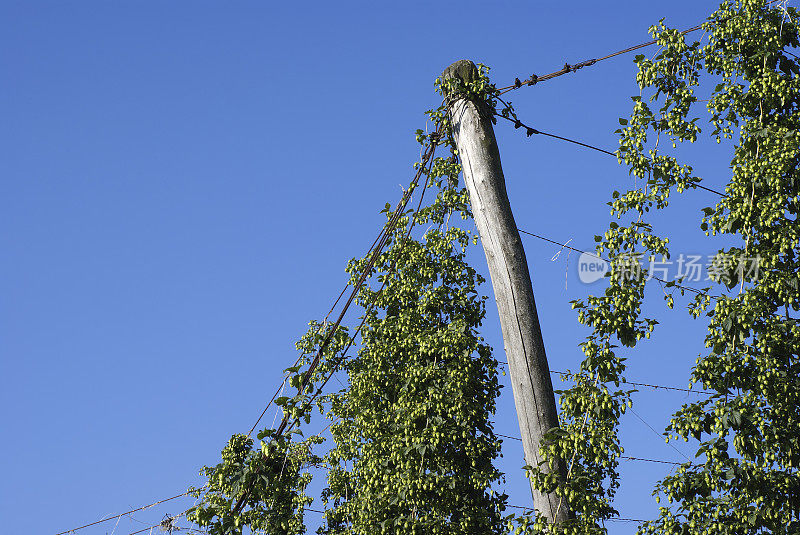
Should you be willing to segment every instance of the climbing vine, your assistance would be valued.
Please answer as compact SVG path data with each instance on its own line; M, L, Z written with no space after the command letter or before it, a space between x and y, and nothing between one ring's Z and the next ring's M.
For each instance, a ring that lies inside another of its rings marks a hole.
M471 238L463 229L441 227L427 231L423 242L400 237L377 267L393 274L379 295L366 289L359 298L365 303L375 300L375 307L368 313L360 353L347 364L351 388L334 399L331 413L342 421L332 427L336 446L327 459L332 467L326 499L334 506L327 514L329 533L500 533L502 526L500 514L502 500L489 489L501 475L491 463L500 451L488 417L493 411L499 389L495 359L476 331L484 314L482 299L475 288L483 279L464 262L464 249Z
M709 268L723 295L685 286L682 281L663 282L668 307L674 306L674 292L696 294L687 306L694 319L708 318L707 354L698 359L691 380L716 393L709 399L686 405L675 414L668 428L671 438L698 440L697 454L705 462L684 464L657 485L655 494L672 504L661 508L659 518L642 526L642 533L792 533L798 530L798 447L800 420L797 415L799 330L793 314L798 309L798 170L798 65L788 48L798 46L796 11L760 1L724 2L704 26L709 44L688 43L680 32L660 24L650 29L661 50L651 59L637 55L638 81L644 95L634 97L631 119L621 119L619 158L644 185L612 196L611 213L615 218L603 236L597 236L597 253L614 258L605 295L575 302L580 321L595 331L583 345L586 356L574 388L562 394L562 430L550 450L553 456L574 456L567 488L577 474L585 474L585 489L566 493L577 518L555 528L564 532L603 532L602 521L614 513L609 501L618 482L614 461L621 451L616 437L593 436L591 428L596 422L615 425L630 400L623 390L611 395L600 385L624 381L622 360L614 355L611 337L629 348L652 332L656 320L640 317L647 270L639 264L669 256L668 238L656 235L646 216L652 210L667 210L671 193L695 192L702 179L667 150L685 142L694 143L701 134L700 117L694 115L702 80L716 82L706 105L712 138L720 143L739 137L733 146L732 176L718 205L704 209L698 226L709 235L729 234L739 238L742 244L720 248ZM642 271L630 278L632 262ZM533 530L542 530L543 522L538 518ZM760 271L747 264L756 258Z
M794 313L798 310L798 133L798 59L789 49L798 46L797 11L782 4L745 0L724 2L703 27L708 37L708 44L687 43L683 34L660 23L650 29L660 48L652 59L637 55L637 81L644 95L634 96L631 119L621 119L619 159L642 184L625 192L614 192L609 203L614 220L602 236L596 236L596 253L612 258L605 294L573 302L580 322L593 329L582 348L586 357L573 377L576 385L560 393L561 425L544 447L549 459L570 459L567 484L559 488L554 477L533 466L529 474L539 489L554 489L570 507L574 518L551 527L540 515L516 517L516 532L605 533L603 522L616 515L611 502L620 480L615 466L622 451L616 433L620 417L631 404L630 390L624 389L624 359L615 354L615 345L633 347L652 332L658 321L641 315L649 262L669 257L668 238L656 235L647 217L651 210L667 210L671 193L695 192L702 179L667 150L685 142L694 143L701 134L700 117L694 115L702 80L715 84L706 105L712 138L719 143L733 140L732 176L718 205L703 209L698 226L709 235L729 234L739 238L742 244L720 248L708 268L723 295L683 285L683 281L661 281L660 291L671 309L675 293L694 293L688 307L693 318L708 318L707 355L698 358L691 380L716 393L707 400L686 405L675 414L668 428L671 439L698 440L697 456L705 462L684 464L656 485L655 496L668 499L657 520L643 524L641 533L796 533L800 506L798 385L800 333ZM517 120L509 105L500 114Z
M781 3L741 0L724 2L704 26L708 44L687 43L663 23L650 29L663 49L653 60L638 56L638 84L663 106L655 113L644 100L636 100L630 126L624 128L620 153L635 175L652 177L654 187L667 196L673 181L679 191L699 181L688 165L680 166L675 158L664 156L648 140L648 134L668 136L673 143L694 142L701 132L695 110L701 75L716 82L705 107L712 129L711 138L732 145L731 177L718 204L704 209L699 227L709 236L730 235L734 245L719 248L709 269L721 294L700 291L690 305L692 317L708 319L707 351L697 359L691 380L714 392L710 398L683 406L672 418L668 428L671 439L696 440L698 462L685 464L657 484L656 497L667 499L657 519L644 525L642 533L797 533L800 529L800 415L797 410L800 399L800 328L797 323L800 234L797 224L800 195L800 134L800 68L792 49L800 45L796 10Z
M274 402L282 408L292 425L282 434L271 428L264 428L257 434L258 448L250 436L239 434L232 436L222 453L222 462L213 467L205 467L200 473L208 478L204 488L194 489L194 496L201 500L199 505L189 510L186 518L213 535L241 534L246 527L255 533L297 535L305 533L304 510L313 500L305 492L312 478L311 468L320 465L322 458L313 452L313 448L324 441L319 434L304 438L299 425L309 423L314 409L324 410L324 401L317 388L332 371L342 364L342 351L348 344L347 329L341 328L332 334L328 324L311 322L309 330L296 345L300 355L296 365L286 370L286 382L296 391L295 395L278 397ZM307 376L315 353L330 333L331 341L323 350L321 363ZM310 386L303 386L306 376Z

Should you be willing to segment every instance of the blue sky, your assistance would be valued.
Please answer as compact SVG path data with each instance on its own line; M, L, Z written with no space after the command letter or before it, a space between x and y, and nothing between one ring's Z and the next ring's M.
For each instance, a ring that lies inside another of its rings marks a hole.
M673 27L693 27L714 9L714 2L568 2L312 3L281 5L252 2L0 2L0 116L0 251L0 325L3 482L0 489L2 532L55 533L181 492L200 481L197 470L216 461L229 435L249 429L295 356L293 345L309 321L323 316L345 282L345 262L365 251L381 226L383 204L398 200L419 151L412 132L426 126L423 112L437 104L432 81L451 62L465 57L492 66L491 77L500 85L648 40L647 27L664 16ZM610 157L544 137L527 138L506 123L496 127L512 205L519 227L586 249L607 225L610 192L631 185L626 171ZM510 95L523 121L541 129L614 150L617 119L629 114L630 96L638 93L630 54ZM582 285L576 276L576 258L545 242L524 240L551 368L573 368L580 358L577 345L585 335L568 303L601 287ZM629 354L629 380L686 387L689 367L702 349L703 330L681 311L666 312L657 285L650 290L652 309L662 322L653 339ZM695 190L657 221L672 237L674 253L707 254L713 247L699 239L699 209L717 201L709 193ZM622 517L647 518L656 508L648 493L669 465L625 461L617 505ZM622 436L627 455L681 462L682 457L632 414L624 418ZM635 411L660 433L688 394L644 390L635 396ZM722 187L726 179L725 148L705 144L685 152L708 185ZM503 463L512 504L530 504L518 443L506 441ZM127 534L191 504L178 501L121 520L114 533ZM510 388L505 388L496 417L499 433L518 434ZM490 307L484 335L504 361L495 308ZM88 535L112 533L113 522L80 532ZM614 522L611 533L634 533L635 525ZM485 260L478 250L473 263L485 274Z

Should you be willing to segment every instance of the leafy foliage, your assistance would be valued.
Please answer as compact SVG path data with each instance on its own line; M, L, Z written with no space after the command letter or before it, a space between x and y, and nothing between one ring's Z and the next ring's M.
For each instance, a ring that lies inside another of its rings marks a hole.
M492 463L500 448L489 421L499 389L495 359L476 331L484 315L483 300L475 291L482 278L464 262L464 250L470 238L466 232L454 227L429 230L421 242L400 237L381 260L376 268L392 275L380 294L366 289L360 296L361 303L376 302L368 314L359 356L347 362L351 388L334 399L331 413L341 421L332 427L336 447L328 457L331 467L327 499L335 506L327 513L328 533L500 533L502 500L488 489L501 476Z
M322 459L311 451L313 447L324 441L318 434L303 440L301 430L294 428L301 423L309 423L314 408L323 409L323 404L315 385L319 385L342 362L341 352L349 341L346 330L341 328L332 334L331 341L323 351L321 364L314 369L305 388L303 382L312 359L321 343L330 332L330 325L311 322L309 332L296 344L301 354L296 365L287 369L286 382L297 391L295 395L278 397L275 401L291 419L292 425L282 434L268 428L258 432L259 447L255 449L253 439L244 435L233 435L222 452L222 462L214 467L206 467L200 472L208 478L207 485L194 491L195 498L202 498L200 504L188 512L187 518L213 535L241 534L246 527L255 533L297 535L306 532L303 520L304 508L313 501L305 492L312 478L311 468L321 465Z
M243 435L234 435L222 452L222 462L215 467L206 467L203 472L209 479L209 489L205 492L203 503L189 513L188 519L215 535L241 533L244 526L261 533L282 533L290 535L305 533L302 513L311 500L304 492L311 479L310 473L302 471L304 467L314 459L309 450L309 445L321 440L317 438L304 443L291 444L279 436L274 442L262 443L262 451L254 452L252 439ZM245 509L240 513L233 512L235 500L241 493L246 493Z
M797 10L751 0L725 1L704 26L709 43L687 45L677 32L661 24L651 29L663 49L653 60L638 57L640 87L655 90L651 100L663 103L656 113L643 100L636 100L630 126L623 131L620 153L635 175L652 177L652 186L665 198L673 181L678 190L700 181L688 166L679 166L676 158L661 156L652 146L644 153L648 133L668 136L673 143L695 140L700 133L696 118L690 118L698 99L693 94L702 74L718 81L706 105L717 143L732 142L731 178L718 205L705 209L700 226L709 235L728 234L740 242L717 251L715 279L727 292L717 296L702 291L689 308L694 318L708 317L707 354L697 360L691 379L716 393L710 399L686 405L674 414L668 429L673 438L698 440L697 456L705 459L699 464L685 464L658 484L656 491L674 505L661 508L660 518L643 526L644 533L796 533L800 528L800 476L797 469L800 458L800 379L800 328L792 314L798 311L798 278L800 238L797 225L800 178L798 171L800 111L800 67L788 48L798 47ZM742 264L728 259L757 258L759 270L746 270Z
M719 204L704 210L699 226L707 235L728 234L741 238L741 245L719 249L713 264L714 279L725 290L739 289L736 294L712 295L709 289L691 289L675 281L664 283L664 298L671 309L674 291L696 293L688 308L694 318L708 318L707 356L699 358L691 379L716 392L710 399L686 405L675 414L668 429L673 438L698 439L697 457L706 456L703 464L686 463L658 484L656 492L674 504L661 509L660 518L643 526L642 533L797 533L800 489L797 470L800 433L798 362L800 331L792 313L798 310L798 135L800 72L795 57L785 49L798 46L797 11L752 0L724 2L704 26L709 44L687 43L683 35L661 23L650 29L661 49L651 60L637 55L639 85L651 97L634 96L631 119L621 119L619 158L644 185L611 196L611 214L617 219L597 241L597 253L615 258L604 294L572 303L579 312L579 321L593 330L582 346L585 356L572 388L561 392L561 427L545 450L550 459L570 459L568 483L555 491L564 496L576 517L554 527L538 516L518 518L517 532L603 533L603 521L616 515L610 504L619 481L615 461L622 452L616 433L620 417L630 405L629 390L609 390L624 383L624 360L614 354L614 344L633 347L652 332L658 321L641 316L647 270L639 277L625 277L625 258L637 262L669 257L668 238L656 235L646 216L652 210L668 209L670 194L694 191L701 181L692 168L664 150L700 137L699 116L694 116L695 92L707 77L717 82L706 105L713 138L719 143L739 137L733 146L732 177ZM554 488L556 482L535 466L530 472L538 488ZM761 260L759 273L744 269L742 258ZM501 112L514 118L512 109Z

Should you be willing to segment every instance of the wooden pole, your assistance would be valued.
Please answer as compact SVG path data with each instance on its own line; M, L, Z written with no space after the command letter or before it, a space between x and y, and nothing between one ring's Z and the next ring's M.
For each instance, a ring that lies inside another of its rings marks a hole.
M558 426L556 405L526 258L509 202L497 144L491 121L484 103L474 102L456 94L452 95L449 107L454 134L474 217L484 250L496 298L526 462L535 467L542 461L539 448L545 432ZM541 493L532 487L534 507L552 522L560 522L568 518L568 504L554 493ZM472 61L460 60L448 67L443 74L443 79L456 77L467 83L478 78L478 70ZM562 483L566 478L564 463L560 461L554 468L542 464L543 471L558 473Z

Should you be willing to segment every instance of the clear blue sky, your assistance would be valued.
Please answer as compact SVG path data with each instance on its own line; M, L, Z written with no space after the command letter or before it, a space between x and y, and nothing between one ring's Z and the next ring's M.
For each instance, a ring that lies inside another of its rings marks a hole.
M692 27L714 9L714 2L568 2L308 3L292 5L256 2L5 2L0 3L0 247L0 402L3 424L0 515L3 533L55 533L174 494L202 481L196 474L203 465L215 463L229 435L248 430L295 356L293 344L310 320L323 316L346 279L343 266L368 247L380 227L383 203L397 200L419 153L412 132L425 126L424 111L437 103L432 80L451 62L465 57L492 66L491 77L501 85L648 40L647 27L663 16L673 27ZM504 123L497 130L512 204L520 227L587 249L607 225L609 192L631 185L626 171L607 156L542 137L528 138ZM617 118L628 115L635 71L630 54L510 95L522 119L533 126L614 150ZM580 358L577 345L585 336L567 302L599 289L577 281L574 253L552 260L556 247L530 239L525 242L551 367L574 367ZM655 286L650 296L663 324L653 339L630 354L628 379L686 387L688 369L702 347L703 331L680 311L666 313ZM655 508L649 489L670 466L625 461L617 506L623 517L647 518ZM716 201L710 194L697 190L664 221L676 252L705 253L711 249L698 241L698 209ZM681 461L681 456L630 413L622 432L627 455ZM686 394L642 391L633 408L659 432ZM530 504L518 443L506 441L503 462L512 504ZM715 146L686 152L711 186L725 183L724 153ZM122 519L114 532L123 535L188 507L186 500ZM505 388L496 418L499 433L518 434L510 388ZM495 310L490 308L484 334L504 361ZM634 533L634 525L613 523L611 533ZM111 534L113 522L80 533ZM483 254L474 255L475 265L485 272Z

